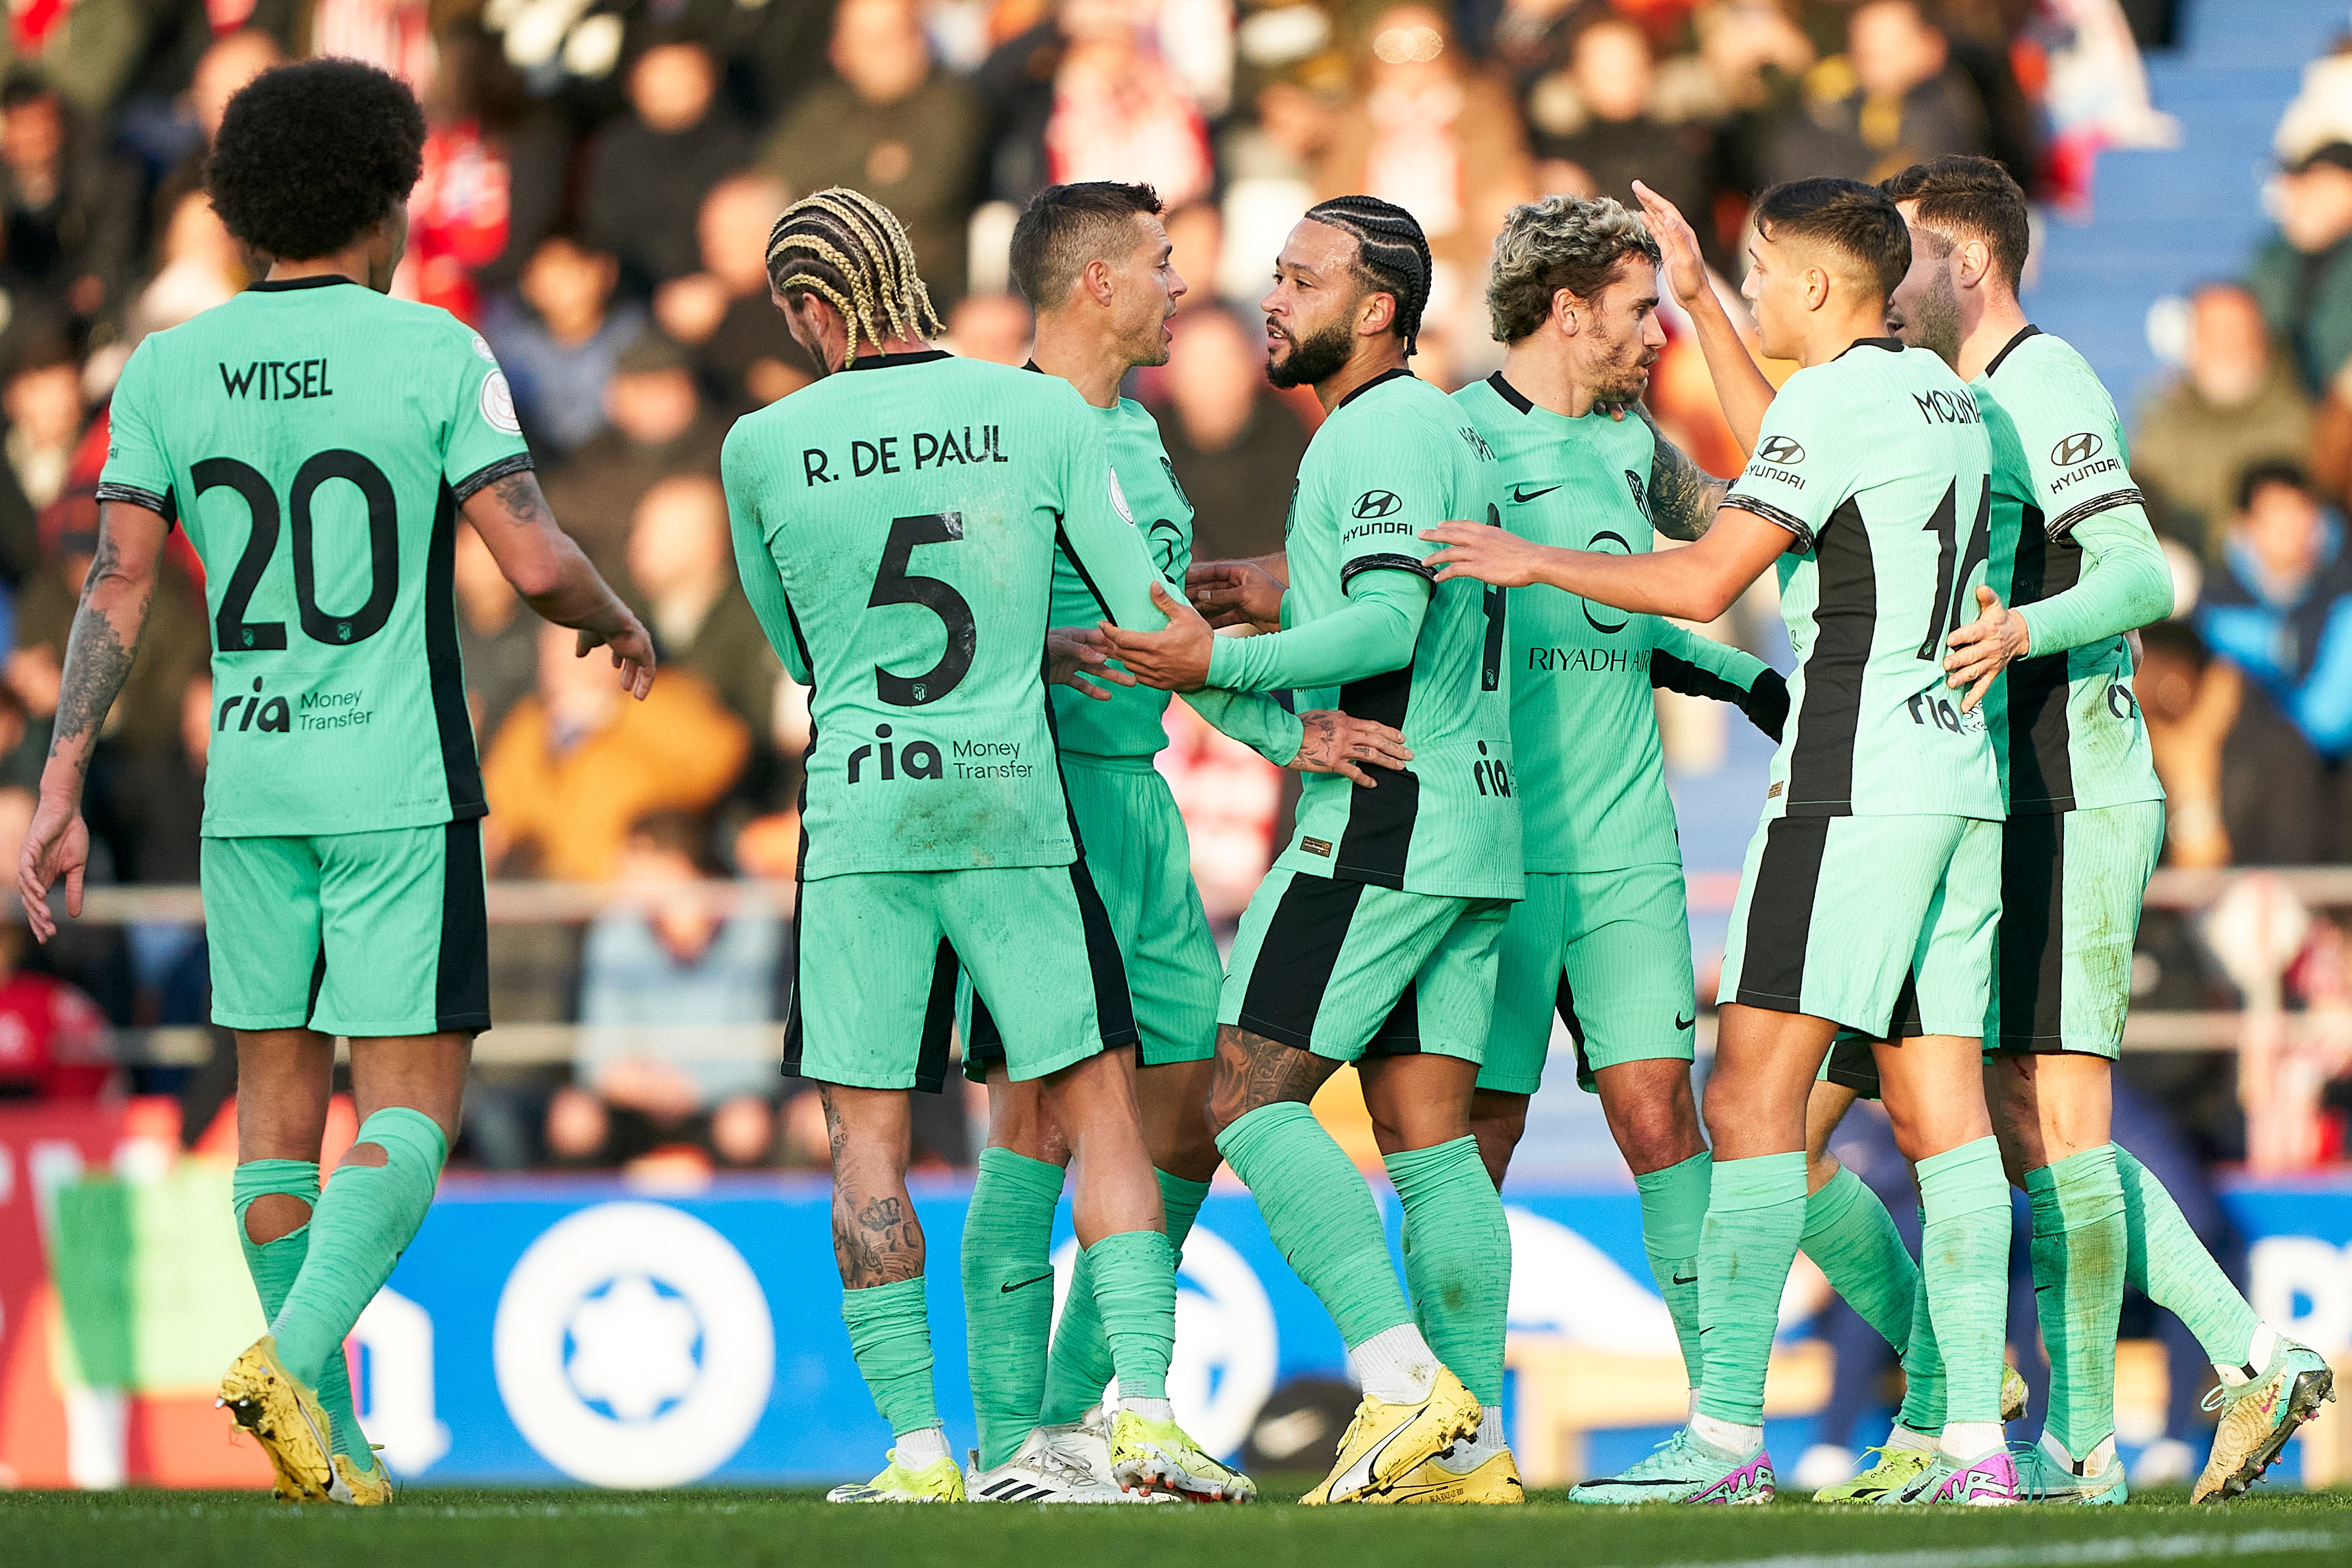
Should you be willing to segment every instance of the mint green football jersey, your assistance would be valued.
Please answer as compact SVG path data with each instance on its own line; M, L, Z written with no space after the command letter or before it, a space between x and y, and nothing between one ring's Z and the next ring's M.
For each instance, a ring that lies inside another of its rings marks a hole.
M1139 533L1117 511L1100 413L1058 377L929 352L869 356L736 422L721 456L740 573L756 612L794 678L810 684L814 737L806 765L803 877L1069 864L1077 851L1060 777L1042 664L1058 549L1094 601L1082 619L1156 627L1164 622L1148 596L1157 574Z
M1659 686L1738 702L1769 668L1761 660L1654 616L1625 613L1539 584L1509 591L1507 625L1514 770L1523 823L1523 859L1528 873L1595 872L1681 861L1653 689ZM1649 552L1654 541L1647 497L1657 451L1654 430L1638 416L1617 421L1598 411L1571 419L1529 402L1499 373L1454 393L1454 399L1498 458L1504 526L1534 543L1626 554Z
M1517 899L1522 895L1520 816L1512 764L1506 591L1457 577L1433 584L1412 659L1405 667L1294 694L1299 710L1331 708L1401 729L1414 757L1404 770L1377 772L1378 787L1366 790L1334 773L1305 777L1294 835L1276 865L1323 877L1441 896ZM1500 522L1496 455L1445 393L1400 369L1359 388L1334 408L1315 434L1300 468L1285 529L1290 582L1281 607L1285 627L1303 626L1345 608L1350 583L1366 572L1399 570L1433 578L1423 559L1443 546L1419 537L1423 530L1451 519Z
M2072 537L2075 525L2105 512L2120 512L2154 540L2140 492L2132 482L2125 437L2113 401L2087 362L2064 341L2028 326L1972 384L1986 422L1993 459L1991 582L2012 607L2047 600L2077 584L2084 552ZM2011 664L1984 702L2011 815L2039 815L2161 799L2147 728L2137 703L2128 643L2122 636Z
M1787 528L1794 541L1777 563L1781 610L1799 664L1790 682L1790 712L1771 770L1764 816L1824 816L1936 814L1999 820L2003 815L1998 768L1982 708L1964 714L1941 667L1947 635L1976 612L1974 589L1985 581L1990 543L1990 451L1972 393L1935 353L1875 337L1859 341L1832 362L1798 371L1779 391L1764 417L1756 450L1725 501Z
M184 528L205 566L213 637L213 717L202 832L210 837L314 836L426 826L485 813L455 618L452 563L458 507L485 484L531 467L507 383L484 340L444 310L388 298L340 277L258 284L181 326L146 337L129 360L111 402L110 447L97 495L156 511Z

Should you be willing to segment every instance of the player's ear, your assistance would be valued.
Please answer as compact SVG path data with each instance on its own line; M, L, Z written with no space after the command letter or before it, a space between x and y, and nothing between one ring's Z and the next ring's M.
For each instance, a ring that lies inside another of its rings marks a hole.
M1369 337L1380 336L1390 331L1396 318L1398 302L1393 295L1384 290L1369 290L1364 296L1359 309L1358 335Z
M1113 274L1111 265L1104 259L1097 258L1087 263L1081 272L1078 288L1098 305L1109 306L1113 293Z
M1832 282L1828 269L1819 266L1811 266L1805 268L1802 278L1802 294L1808 310L1818 310L1826 304L1831 291Z
M1555 290L1551 301L1551 319L1564 335L1575 336L1580 327L1577 296L1570 289L1563 288Z
M1989 246L1981 239L1969 239L1958 247L1959 265L1959 282L1965 287L1975 287L1980 284L1991 269L1991 258Z

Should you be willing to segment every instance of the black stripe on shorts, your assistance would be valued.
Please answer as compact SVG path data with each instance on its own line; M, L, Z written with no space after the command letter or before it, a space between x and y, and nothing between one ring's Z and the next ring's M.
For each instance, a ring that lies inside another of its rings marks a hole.
M1824 1075L1829 1082L1852 1089L1862 1098L1875 1100L1883 1098L1881 1081L1873 1042L1864 1037L1842 1036L1832 1041Z
M1083 856L1071 864L1070 870L1086 943L1089 972L1094 990L1099 1032L1106 1049L1140 1044L1124 966L1106 910ZM1003 1034L981 994L975 978L969 1033L963 1043L965 1058L987 1066L1008 1061Z
M2064 814L2014 816L2002 825L2002 905L1995 979L2000 1001L2000 1049L2055 1052L2063 1048L2063 962L2064 944Z
M1800 1013L1811 921L1832 817L1780 817L1769 823L1752 891L1742 950L1737 1003L1779 1012Z
M1391 1058L1423 1054L1419 1026L1417 998L1417 980L1416 976L1407 982L1398 1000L1362 1049L1361 1056L1368 1058Z
M915 1089L935 1094L941 1090L945 1079L955 1017L955 993L959 962L951 943L943 938L938 944L921 1035Z
M479 818L454 820L446 825L441 934L436 987L436 1026L441 1032L478 1032L490 1027L486 900Z
M1311 1050L1313 1028L1366 884L1297 873L1284 891L1263 938L1240 1010L1238 1026L1299 1050Z
M1591 1076L1586 1050L1587 1040L1585 1028L1576 1010L1572 988L1564 968L1558 980L1555 999L1555 1011L1570 1032L1575 1054L1577 1078L1580 1083L1589 1081Z

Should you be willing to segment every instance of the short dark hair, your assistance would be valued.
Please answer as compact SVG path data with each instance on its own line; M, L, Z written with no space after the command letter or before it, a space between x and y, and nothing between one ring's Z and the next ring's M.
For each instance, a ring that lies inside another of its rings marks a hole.
M1107 251L1132 231L1133 217L1163 214L1165 205L1150 184L1091 181L1049 185L1032 198L1016 222L1010 247L1010 274L1013 285L1034 310L1058 307L1089 262L1107 258Z
M331 255L404 204L419 177L425 127L417 101L407 85L377 68L350 59L328 58L279 66L261 74L230 99L210 156L206 182L217 214L232 236L273 259L307 260Z
M1874 281L1882 296L1890 295L1910 268L1911 249L1907 229L1893 201L1876 186L1849 178L1813 177L1783 183L1766 191L1758 200L1753 213L1759 234L1776 245L1790 239L1807 239L1824 244L1853 262L1863 279Z
M1408 210L1377 197L1360 195L1334 197L1310 207L1305 217L1350 233L1360 242L1356 270L1370 290L1390 293L1396 304L1391 331L1404 340L1407 357L1416 352L1418 332L1430 294L1433 270L1431 249L1423 227Z
M2241 512L2247 511L2259 489L2271 485L2285 486L2310 497L2314 494L2308 474L2299 463L2287 458L2270 458L2249 464L2239 475L2234 492L2235 509Z
M2006 168L1993 159L1973 155L1949 154L1909 167L1885 180L1880 187L1892 201L1916 203L1920 225L1938 233L1979 239L1984 242L2013 294L2020 289L2031 242L2030 211L2025 193Z

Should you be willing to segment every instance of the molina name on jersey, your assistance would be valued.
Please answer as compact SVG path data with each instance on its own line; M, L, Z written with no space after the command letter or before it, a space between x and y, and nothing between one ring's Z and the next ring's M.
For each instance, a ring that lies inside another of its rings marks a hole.
M531 466L506 380L483 340L441 309L390 299L337 276L256 284L226 303L142 341L127 364L111 405L110 448L97 495L155 510L184 529L205 566L213 636L214 706L203 831L213 837L324 835L421 826L482 816L484 807L455 620L453 570L457 509L479 488Z
M1799 664L1790 682L1790 713L1771 768L1764 816L1828 816L1934 814L1999 820L2003 814L1997 764L1982 709L1964 714L1941 664L1949 631L1976 613L1974 589L1985 580L1990 545L1990 454L1983 421L1970 391L1937 355L1888 338L1862 339L1831 362L1798 371L1779 391L1764 417L1754 454L1724 502L1787 528L1794 541L1777 563L1781 610Z

